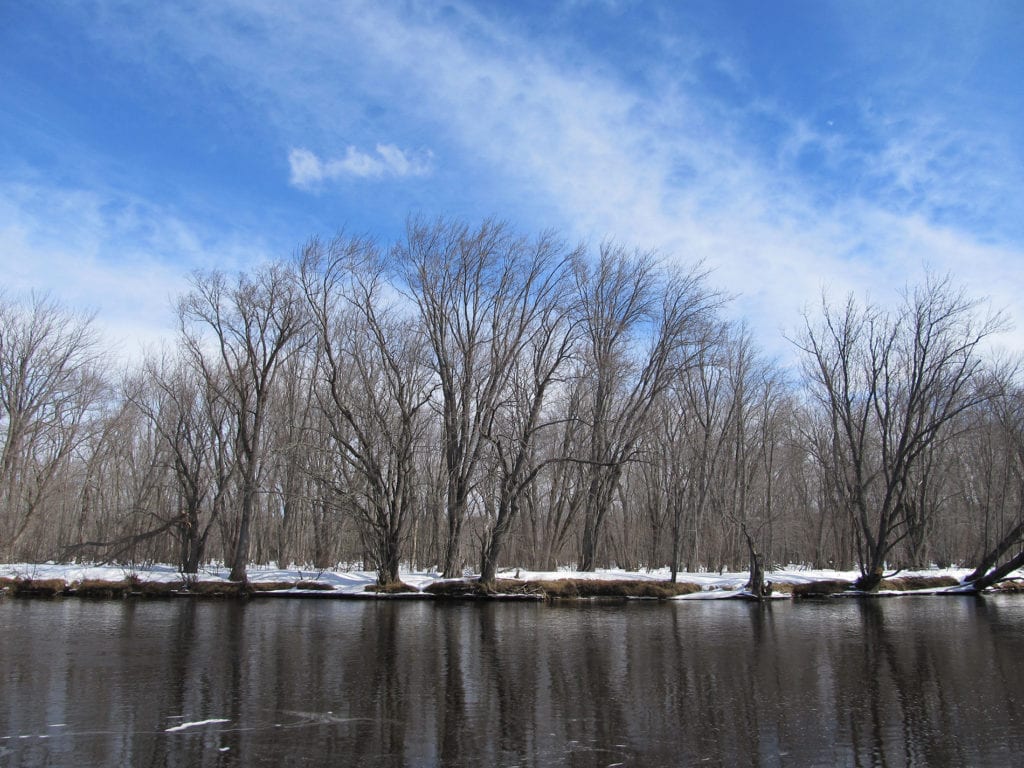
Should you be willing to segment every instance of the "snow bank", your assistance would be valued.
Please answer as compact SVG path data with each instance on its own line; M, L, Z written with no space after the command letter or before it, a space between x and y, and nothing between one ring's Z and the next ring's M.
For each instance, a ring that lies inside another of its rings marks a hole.
M122 582L131 579L144 583L181 583L183 575L171 565L153 565L136 567L46 563L42 564L17 563L0 565L0 578L41 580L60 579L69 585L86 581ZM365 594L367 587L376 584L376 572L352 570L324 571L258 566L252 566L248 573L249 582L255 585L280 585L282 592L305 592L302 586L316 584L320 591L344 595ZM670 570L662 569L631 571L616 569L604 569L593 572L581 572L569 570L535 571L524 569L503 569L498 575L500 579L523 581L550 581L563 579L598 580L663 581L670 579ZM747 572L678 573L677 581L698 584L702 591L673 599L716 599L739 596L748 579ZM798 585L816 581L839 580L853 581L860 575L855 571L814 570L791 566L784 569L767 572L764 578L774 584ZM442 580L436 571L402 571L402 582L418 590ZM207 584L228 583L228 568L210 567L188 580ZM947 568L900 572L899 576L951 576L959 581L970 572L966 569Z

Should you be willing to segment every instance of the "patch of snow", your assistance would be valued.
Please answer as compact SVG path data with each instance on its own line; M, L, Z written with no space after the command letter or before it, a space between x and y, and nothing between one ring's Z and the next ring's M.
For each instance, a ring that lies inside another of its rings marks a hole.
M199 721L186 722L176 726L164 730L167 733L181 731L187 729L212 724L225 723L230 722L229 719L221 718L216 718Z

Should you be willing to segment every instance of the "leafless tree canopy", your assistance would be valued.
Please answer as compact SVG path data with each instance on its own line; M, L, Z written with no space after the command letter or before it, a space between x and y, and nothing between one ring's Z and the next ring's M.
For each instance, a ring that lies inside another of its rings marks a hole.
M861 588L875 589L885 571L937 563L971 565L971 582L982 589L1024 563L1024 384L1014 357L992 355L988 342L1006 323L946 277L930 276L892 308L854 298L823 298L796 338L803 376L792 375L758 350L746 325L721 318L723 299L701 268L607 242L594 249L567 245L551 232L525 237L503 222L411 221L399 243L383 245L359 236L310 241L291 259L238 273L198 272L177 304L179 325L175 341L121 375L111 369L90 317L72 313L47 296L0 296L0 542L5 560L83 559L175 562L187 573L219 560L242 580L250 563L375 569L382 586L398 580L400 567L435 568L450 576L469 568L491 582L503 567L665 567L680 570L749 568L755 594L773 565L792 563L861 569Z

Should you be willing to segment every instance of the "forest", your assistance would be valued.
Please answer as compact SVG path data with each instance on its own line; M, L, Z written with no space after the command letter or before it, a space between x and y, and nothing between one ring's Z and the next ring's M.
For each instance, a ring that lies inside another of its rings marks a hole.
M660 568L677 572L750 568L754 588L775 564L860 569L858 588L871 591L892 570L936 564L973 568L967 582L983 589L1024 564L1024 386L1016 355L998 352L994 341L1009 322L947 276L930 275L886 306L858 297L822 295L792 334L793 364L784 365L760 351L747 324L724 319L729 296L713 285L706 270L608 241L596 247L569 246L555 233L523 235L504 222L411 221L395 244L347 234L307 242L290 257L235 273L196 271L175 304L178 326L163 346L121 366L90 315L67 308L48 295L0 296L0 561L162 562L192 574L209 562L224 562L239 581L253 563L374 569L382 586L398 581L400 568L434 568L450 577L469 569L488 583L502 567Z

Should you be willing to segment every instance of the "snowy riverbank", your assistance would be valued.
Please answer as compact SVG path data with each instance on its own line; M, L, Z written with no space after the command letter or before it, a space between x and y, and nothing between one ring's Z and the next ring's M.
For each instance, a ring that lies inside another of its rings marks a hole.
M238 593L238 586L227 580L227 568L206 567L196 576L186 578L171 565L131 566L17 563L0 565L0 587L25 594L76 594L98 596L157 595L220 595ZM669 581L668 569L646 571L602 570L586 573L569 570L547 572L511 569L499 572L498 591L520 597L581 596L600 593L597 582L612 589L608 595L625 594L613 588L632 585L637 596L651 596L655 585ZM373 571L285 569L255 565L249 569L247 593L268 596L343 597L393 597L395 593L375 594L376 575ZM856 571L816 570L794 567L767 572L766 579L774 586L773 597L786 598L810 585L814 588L830 585L829 592L843 592L843 585L851 583L859 576ZM878 591L881 595L914 594L956 591L956 584L970 572L966 569L949 568L899 572ZM679 573L677 580L688 591L669 597L676 600L717 599L741 596L748 577L745 572ZM398 594L409 597L433 595L458 596L464 580L444 580L436 571L402 572L401 580L410 590Z

